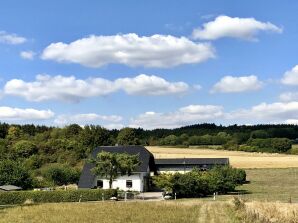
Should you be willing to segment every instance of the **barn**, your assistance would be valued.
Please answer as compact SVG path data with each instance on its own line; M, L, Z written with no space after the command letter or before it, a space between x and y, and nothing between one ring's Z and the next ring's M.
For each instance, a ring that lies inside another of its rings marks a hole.
M103 151L114 153L127 153L131 155L135 155L138 154L141 163L135 171L131 175L127 175L121 176L114 180L112 184L112 188L127 191L137 191L142 192L150 190L150 177L159 173L168 172L174 173L175 172L183 172L190 171L194 168L202 170L207 170L211 168L216 165L229 165L229 158L193 158L171 159L155 159L152 153L148 151L145 147L141 146L103 146L97 148L92 152L91 157L95 158L97 154ZM94 175L91 170L95 165L91 163L86 162L84 166L79 180L78 187L80 189L100 188L107 189L109 188L109 184L108 180L103 178L99 176Z

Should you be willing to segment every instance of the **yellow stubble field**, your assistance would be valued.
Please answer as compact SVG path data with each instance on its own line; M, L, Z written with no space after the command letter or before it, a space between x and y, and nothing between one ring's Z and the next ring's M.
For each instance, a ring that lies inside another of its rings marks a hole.
M252 168L285 168L298 167L298 155L293 155L269 153L257 153L237 151L216 150L214 149L198 147L184 148L159 147L157 146L147 146L146 148L151 152L152 152L155 158L203 158L229 158L230 164L234 167L247 169Z

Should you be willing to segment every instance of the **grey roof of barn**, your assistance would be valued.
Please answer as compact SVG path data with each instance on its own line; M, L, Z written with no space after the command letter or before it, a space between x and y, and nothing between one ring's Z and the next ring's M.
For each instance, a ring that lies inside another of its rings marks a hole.
M228 165L229 163L229 159L227 158L176 158L174 159L155 159L155 164L158 165L185 165L183 164L190 165Z
M139 154L139 159L141 162L140 166L138 166L137 170L134 172L147 172L148 168L149 167L151 171L155 171L154 157L153 156L145 147L141 146L102 146L94 149L91 155L92 158L96 158L97 154L103 151L114 153L127 153L133 155ZM95 176L91 171L91 169L96 165L86 162L83 168L82 173L79 180L78 187L81 188L91 188L95 178Z

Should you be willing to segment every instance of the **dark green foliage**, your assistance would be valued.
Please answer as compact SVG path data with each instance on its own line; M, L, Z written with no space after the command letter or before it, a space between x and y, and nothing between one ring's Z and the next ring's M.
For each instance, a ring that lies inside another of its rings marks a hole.
M117 143L120 145L138 145L139 143L139 141L136 135L135 129L131 128L122 128L118 134L117 139Z
M0 205L23 204L27 200L31 200L35 203L45 203L67 202L90 201L101 201L103 196L105 200L117 195L117 190L103 190L97 189L95 190L80 190L58 191L31 191L9 192L0 192Z
M209 171L203 172L196 170L183 174L179 173L171 174L162 174L153 178L153 182L157 187L162 188L169 192L176 193L178 197L201 197L213 194L215 192L224 194L235 191L235 187L242 184L246 182L246 174L244 170L240 169L236 169L228 166L222 167L216 167Z
M4 160L0 161L0 185L5 185L9 184L21 187L24 189L32 188L33 184L33 181L27 169L20 163L15 161L9 160Z
M27 158L34 154L36 154L38 150L36 145L32 142L27 140L20 140L13 145L13 149L16 156L22 158Z
M248 141L248 145L256 148L261 152L273 152L282 153L286 152L291 149L291 142L289 139L283 138L268 138L266 139L251 139Z
M41 170L41 174L47 181L52 182L53 182L54 185L65 185L73 183L77 183L80 175L80 171L67 165L57 164L51 164L45 167Z

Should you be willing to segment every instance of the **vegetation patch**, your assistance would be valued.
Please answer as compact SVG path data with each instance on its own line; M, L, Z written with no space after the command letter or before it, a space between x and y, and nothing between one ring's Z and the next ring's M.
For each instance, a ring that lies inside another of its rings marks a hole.
M29 191L7 192L0 192L0 205L24 204L27 200L34 203L47 203L68 202L91 201L98 201L103 199L107 200L111 197L116 195L116 190L103 190L97 189L95 190L80 190L58 191Z

